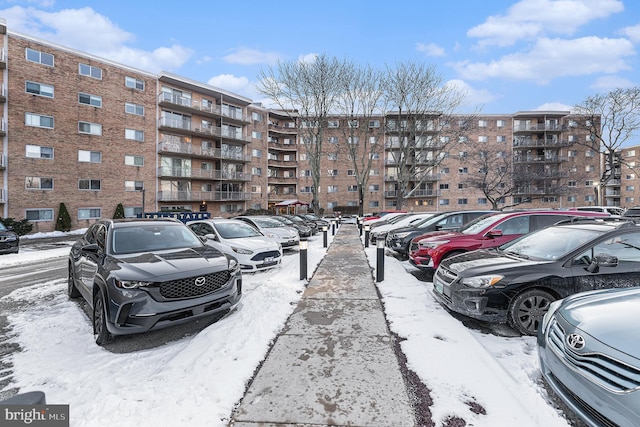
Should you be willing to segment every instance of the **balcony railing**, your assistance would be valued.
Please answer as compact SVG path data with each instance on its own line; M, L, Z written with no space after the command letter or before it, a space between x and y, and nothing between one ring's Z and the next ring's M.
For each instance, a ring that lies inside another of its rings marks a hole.
M552 124L532 124L528 125L515 125L513 129L514 132L524 132L545 131L563 131L568 129L568 125Z
M216 158L246 162L251 162L251 155L238 154L217 148L213 149L204 149L201 147L188 143L177 143L166 141L158 143L158 152L165 152L183 154L206 157Z
M405 197L410 198L434 197L440 196L440 190L432 190L426 189L424 190L416 190L412 193ZM384 198L394 198L398 197L398 190L393 190L391 191L384 191Z
M233 172L218 170L186 169L182 168L162 167L158 167L158 176L162 177L185 178L194 179L217 180L251 181L251 174L242 172Z
M209 136L230 139L247 143L251 142L251 138L233 130L219 127L198 125L194 124L189 120L173 119L174 118L161 117L158 122L158 126L168 128L182 130L200 136Z
M251 200L251 193L237 192L228 192L214 191L210 192L200 191L159 191L157 194L157 200L160 201L242 201Z

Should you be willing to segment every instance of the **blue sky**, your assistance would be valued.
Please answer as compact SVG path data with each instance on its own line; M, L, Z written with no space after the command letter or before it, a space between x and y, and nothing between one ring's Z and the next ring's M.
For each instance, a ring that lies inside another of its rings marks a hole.
M444 1L410 0L382 3L365 0L325 0L321 2L253 1L144 1L0 0L0 16L6 20L9 30L34 36L151 72L167 71L243 95L257 101L263 101L255 88L261 69L275 65L278 60L292 61L323 53L382 68L406 61L421 61L435 65L444 78L467 92L465 112L478 108L485 114L506 114L525 110L548 109L567 110L590 95L607 92L615 88L640 85L640 2L636 0L538 0Z

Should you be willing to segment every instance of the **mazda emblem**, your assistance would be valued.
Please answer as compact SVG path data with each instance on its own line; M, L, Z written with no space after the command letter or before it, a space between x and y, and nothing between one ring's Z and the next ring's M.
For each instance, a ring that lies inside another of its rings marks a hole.
M566 339L567 344L571 349L575 350L579 350L585 347L585 338L580 335L575 333L571 333L573 334L568 335Z
M206 282L206 278L202 276L197 278L196 278L194 282L195 285L201 287L199 286L203 286Z

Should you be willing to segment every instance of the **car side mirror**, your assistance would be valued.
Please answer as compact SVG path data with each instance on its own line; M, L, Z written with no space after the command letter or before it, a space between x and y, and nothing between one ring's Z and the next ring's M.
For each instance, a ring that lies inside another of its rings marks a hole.
M98 246L96 243L93 243L82 246L81 249L82 251L91 252L98 252L99 247Z
M602 254L596 254L592 260L592 262L587 268L587 272L594 273L598 272L600 267L617 267L619 262L618 258L614 255Z
M435 225L434 230L436 231L440 231L443 227L440 225Z
M491 230L487 233L487 237L491 237L491 238L495 237L499 237L503 236L503 231L501 230Z
M211 234L207 234L203 237L205 237L205 241L208 240L210 240L219 241L218 236L214 234L210 233Z

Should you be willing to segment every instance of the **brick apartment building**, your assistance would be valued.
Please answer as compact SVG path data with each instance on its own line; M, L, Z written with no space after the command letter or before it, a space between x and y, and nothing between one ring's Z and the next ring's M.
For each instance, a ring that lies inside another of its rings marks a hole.
M0 92L2 153L0 165L0 216L28 219L34 224L34 231L53 231L60 203L64 203L71 215L73 228L84 228L99 217L112 217L118 204L122 204L128 217L145 211L176 210L208 211L214 216L231 216L251 208L271 208L286 200L312 201L310 170L295 114L266 108L245 97L170 73L153 74L8 30L5 24L0 27L3 42L0 63L3 78ZM514 156L516 167L531 170L537 178L518 186L519 193L505 203L531 200L521 206L559 208L596 204L633 205L637 199L634 175L618 169L614 187L593 191L602 171L599 154L574 143L587 136L577 131L568 112L532 111L501 115L481 115L468 137L469 142L502 146L506 155ZM411 193L402 208L414 211L429 211L487 208L487 199L466 183L467 166L465 152L434 153L444 157L417 191ZM318 192L320 207L330 212L335 206L358 206L359 195L348 154L336 149L347 125L342 117L334 117L320 165L322 175ZM375 137L384 147L373 160L367 189L362 193L365 213L396 207L393 155L395 133L390 131L390 116L381 116L359 126L379 129ZM554 186L570 187L562 196L550 195ZM640 150L626 150L625 155L640 155Z

